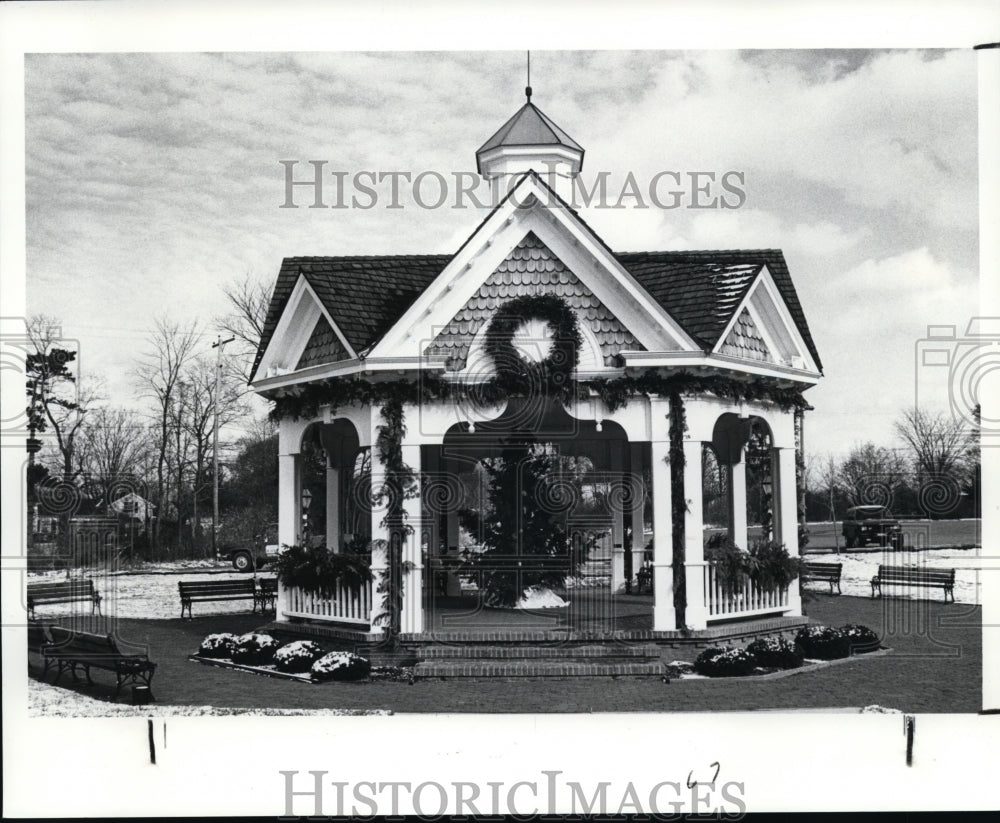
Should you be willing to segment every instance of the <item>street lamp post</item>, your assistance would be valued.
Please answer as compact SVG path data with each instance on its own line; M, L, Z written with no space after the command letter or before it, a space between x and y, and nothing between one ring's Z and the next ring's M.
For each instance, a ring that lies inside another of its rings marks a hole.
M219 408L220 381L222 364L222 353L225 345L234 341L235 337L231 337L223 341L218 334L217 341L211 345L217 349L217 357L213 403L214 410L213 431L213 506L212 529L212 549L213 557L217 557L217 534L219 522L219 473L218 450Z

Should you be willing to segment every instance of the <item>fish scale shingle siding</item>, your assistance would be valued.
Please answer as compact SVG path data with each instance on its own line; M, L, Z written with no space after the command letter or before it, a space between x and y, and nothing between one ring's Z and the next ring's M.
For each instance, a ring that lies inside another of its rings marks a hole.
M720 353L725 355L767 362L774 362L766 344L748 310L744 308L720 349Z
M623 350L643 350L635 338L589 289L534 234L529 233L498 267L456 315L437 335L424 354L447 357L449 370L461 370L465 365L471 344L475 336L500 306L514 298L531 294L552 294L561 298L576 311L578 316L593 332L599 342L605 366L615 365L616 356Z
M348 353L325 317L320 317L295 369L300 369L325 363L333 363L348 358Z

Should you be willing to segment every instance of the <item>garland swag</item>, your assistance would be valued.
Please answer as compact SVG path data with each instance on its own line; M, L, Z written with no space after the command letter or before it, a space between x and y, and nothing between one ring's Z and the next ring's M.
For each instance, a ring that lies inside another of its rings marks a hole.
M487 327L485 350L495 363L495 377L474 387L476 400L491 405L514 396L548 396L564 405L596 395L613 411L624 406L636 394L667 396L670 405L669 454L672 494L674 590L677 625L685 626L684 516L685 512L683 436L687 429L683 395L707 393L735 401L770 401L785 411L809 408L800 390L775 386L766 380L694 375L685 371L666 377L650 369L640 374L608 379L574 380L582 338L574 312L564 301L553 295L530 295L511 300L498 310ZM378 427L377 447L386 480L381 493L388 498L387 514L381 524L388 529L388 573L382 577L376 592L382 593L384 611L378 619L388 622L390 641L398 639L402 606L402 575L410 569L401 559L402 539L413 531L407 524L403 501L416 493L415 473L402 459L402 440L406 432L403 405L443 399L469 399L467 387L444 380L438 374L420 374L416 380L373 381L358 377L334 379L298 387L275 399L269 418L275 421L317 416L323 405L335 409L351 404L380 405L384 423ZM513 344L513 336L525 320L538 317L547 321L552 334L552 346L547 357L535 364L522 359Z

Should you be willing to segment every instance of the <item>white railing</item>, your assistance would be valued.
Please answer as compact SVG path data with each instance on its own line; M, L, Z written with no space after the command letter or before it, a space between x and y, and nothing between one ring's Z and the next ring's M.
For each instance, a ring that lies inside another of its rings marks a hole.
M369 580L357 590L339 585L331 595L325 596L305 591L296 587L281 587L279 594L280 609L283 616L291 618L300 618L318 621L334 622L369 625L372 611L372 584Z
M787 589L765 591L745 577L742 584L727 592L719 584L714 567L711 563L704 565L704 592L708 621L713 621L785 612L790 609Z

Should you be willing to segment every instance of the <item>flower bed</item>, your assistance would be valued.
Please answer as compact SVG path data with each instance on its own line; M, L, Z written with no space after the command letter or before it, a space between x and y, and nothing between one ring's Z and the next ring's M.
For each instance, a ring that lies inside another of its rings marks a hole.
M826 661L847 658L853 655L873 652L879 649L879 638L870 628L860 625L849 624L839 628L820 626L808 626L797 632L794 644L782 637L760 637L744 648L727 648L715 647L704 650L690 668L671 663L672 676L684 677L692 674L704 677L734 677L770 674L779 671L800 668L807 662Z
M283 644L271 636L260 633L250 633L240 636L222 633L208 635L202 642L197 653L188 658L195 661L228 668L235 668L259 674L309 682L362 680L370 676L374 679L412 679L412 672L398 667L382 667L373 672L370 663L367 659L345 651L326 652L319 644L308 640L298 640Z

